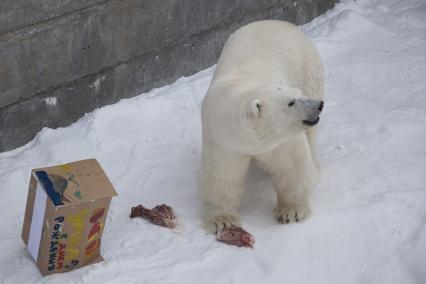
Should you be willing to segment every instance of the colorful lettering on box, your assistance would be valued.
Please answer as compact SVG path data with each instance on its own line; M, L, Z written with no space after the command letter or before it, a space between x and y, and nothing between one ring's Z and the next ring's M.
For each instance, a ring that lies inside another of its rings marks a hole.
M88 241L89 239L89 244L86 246L85 253L86 256L90 256L95 252L97 251L100 245L100 232L101 234L103 227L103 223L99 221L103 216L105 212L105 208L97 208L92 212L92 216L90 218L90 222L92 226L87 237Z
M59 268L62 268L63 264L63 258L64 254L65 244L58 242L62 239L67 237L62 234L63 223L65 219L62 215L54 219L55 223L53 227L53 230L50 236L50 241L48 261L48 271L52 271Z
M57 265L56 269L61 269L63 266L65 254L65 247L67 246L61 243L59 243L59 250L58 254Z
M66 249L65 250L65 260L71 260L77 258L78 258L79 254L79 250L78 249L68 248Z
M98 208L94 210L90 219L90 223L96 223L103 215L105 211L105 208Z
M69 261L74 259L78 257L80 252L78 248L82 240L85 220L89 212L87 208L81 210L75 215L70 216L66 219L72 228L72 233L68 237L68 247L65 251L65 260Z
M98 249L100 245L100 240L98 239L94 239L96 240L91 241L87 247L86 246L85 252L86 256L90 256L91 255Z

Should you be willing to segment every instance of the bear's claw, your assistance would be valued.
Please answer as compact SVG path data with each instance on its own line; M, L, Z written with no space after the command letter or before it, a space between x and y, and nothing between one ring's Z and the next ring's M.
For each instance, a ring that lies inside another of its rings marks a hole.
M305 206L293 207L282 207L278 206L275 210L275 214L277 222L281 224L286 224L296 222L298 223L303 221L307 218L309 217L310 213L309 207Z

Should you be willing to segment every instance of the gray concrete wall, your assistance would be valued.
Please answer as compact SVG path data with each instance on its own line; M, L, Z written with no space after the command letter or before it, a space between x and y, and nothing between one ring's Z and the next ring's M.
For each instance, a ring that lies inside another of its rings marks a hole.
M224 42L230 33L242 25L259 19L281 19L302 24L323 13L334 5L334 0L304 0L298 1L276 0L73 0L1 0L0 5L0 152L20 146L31 140L37 132L46 126L54 128L70 124L86 113L98 107L117 102L121 98L132 97L153 88L172 82L181 76L189 75L213 65L217 60Z

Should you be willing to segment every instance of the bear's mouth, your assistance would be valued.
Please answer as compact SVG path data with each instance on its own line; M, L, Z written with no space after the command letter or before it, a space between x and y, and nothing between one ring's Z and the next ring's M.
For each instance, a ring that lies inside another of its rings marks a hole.
M304 120L303 123L304 125L313 126L317 124L319 122L320 118L318 117L312 120Z

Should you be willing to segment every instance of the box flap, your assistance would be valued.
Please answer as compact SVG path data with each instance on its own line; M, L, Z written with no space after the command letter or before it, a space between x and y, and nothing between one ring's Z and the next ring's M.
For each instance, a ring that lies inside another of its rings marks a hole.
M34 175L40 183L52 201L55 206L71 204L76 204L108 197L116 196L117 194L113 186L98 162L94 159L89 159L51 167L36 169L32 171Z

